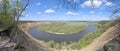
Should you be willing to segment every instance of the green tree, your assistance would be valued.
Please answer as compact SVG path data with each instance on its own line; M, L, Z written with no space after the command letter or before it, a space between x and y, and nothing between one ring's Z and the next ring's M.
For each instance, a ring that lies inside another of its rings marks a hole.
M0 3L0 27L4 28L2 29L7 29L11 31L10 34L10 38L12 35L12 41L15 41L16 37L18 33L17 34L18 29L17 28L19 21L19 19L25 10L29 3L29 0L26 0L27 3L23 3L23 0L1 0ZM25 2L25 1L24 0L24 2Z
M13 22L13 18L9 11L10 5L9 4L9 0L2 0L4 1L0 1L1 5L0 3L0 26L1 28L5 28L5 29L11 26L12 26Z

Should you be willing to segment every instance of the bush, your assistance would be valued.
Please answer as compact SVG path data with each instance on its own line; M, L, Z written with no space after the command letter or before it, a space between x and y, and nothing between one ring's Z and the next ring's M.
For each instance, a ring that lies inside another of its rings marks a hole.
M54 48L54 41L49 41L47 44L49 47Z
M62 45L58 43L55 43L57 44L53 44L55 45L54 48L59 49L63 46Z
M13 25L13 21L14 21L12 16L8 14L6 15L2 15L2 13L0 13L0 28L7 28Z

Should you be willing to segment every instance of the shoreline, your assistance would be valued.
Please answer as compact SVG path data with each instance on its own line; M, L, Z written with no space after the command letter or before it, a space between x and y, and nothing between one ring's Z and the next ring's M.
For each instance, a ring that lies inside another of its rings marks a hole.
M66 34L64 33L54 32L50 31L44 31L46 32L56 34Z
M57 32L49 31L44 31L45 32L55 34L64 34L64 35L68 34L72 34L79 33L85 30L88 26L87 24L86 27L82 30L78 32L68 33ZM43 31L44 30L41 30L39 31Z
M63 33L57 32L47 31L43 31L45 32L55 34L64 34L62 35L73 34L78 33L84 31L83 29L82 31L71 33Z
M41 28L46 26L41 26L39 29L42 31L54 34L72 34L79 33L85 30L88 26L87 22L86 24L85 22L84 27L83 25L81 29L80 26L83 24L79 25L79 28L79 29L72 30L68 31L66 31L70 29L69 28L68 26L66 29L61 28L63 29L58 28L60 30L56 31L56 30L51 31L53 30L48 30L53 28L50 27L51 25L47 28ZM72 26L73 28L71 29L74 29L74 26ZM57 28L57 27L59 26L54 26ZM64 30L62 31L58 31L61 30ZM64 25L67 26L69 25ZM50 22L50 24L51 24L51 23ZM77 24L76 23L76 25L77 25ZM47 24L47 26L48 26L48 25ZM71 27L71 26L70 25L70 27ZM75 30L76 30L76 31L75 32Z

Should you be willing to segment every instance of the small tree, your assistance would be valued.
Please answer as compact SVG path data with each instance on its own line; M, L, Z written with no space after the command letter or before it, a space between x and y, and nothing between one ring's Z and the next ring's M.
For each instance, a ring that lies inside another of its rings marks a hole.
M20 18L22 14L25 10L29 3L29 0L25 0L28 2L25 4L22 3L26 1L18 0L1 0L0 3L0 27L2 27L6 29L10 29L11 31L10 35L11 37L14 33L15 35L15 37L13 38L16 39L17 33L18 35L17 31L17 27L19 22L19 18ZM14 41L15 41L15 40L12 40Z
M5 29L6 29L11 26L12 26L13 22L13 18L9 11L8 12L9 7L10 9L9 0L2 0L4 1L0 1L1 5L0 3L0 27L4 28Z

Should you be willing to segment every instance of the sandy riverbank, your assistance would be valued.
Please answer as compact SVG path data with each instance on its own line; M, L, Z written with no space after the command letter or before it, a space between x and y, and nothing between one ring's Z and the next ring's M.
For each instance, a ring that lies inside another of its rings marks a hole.
M64 33L54 32L50 31L45 31L47 32L55 34L66 34Z

